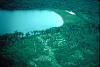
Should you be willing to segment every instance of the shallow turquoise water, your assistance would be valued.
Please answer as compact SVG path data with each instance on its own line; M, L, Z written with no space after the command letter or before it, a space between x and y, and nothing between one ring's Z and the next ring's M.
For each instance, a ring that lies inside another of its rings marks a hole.
M0 10L0 34L9 33L11 33L15 31L23 32L24 33L35 30L43 30L53 27L58 27L63 25L63 21L62 17L55 12L54 11L42 10L44 11L34 10L23 10L9 11Z

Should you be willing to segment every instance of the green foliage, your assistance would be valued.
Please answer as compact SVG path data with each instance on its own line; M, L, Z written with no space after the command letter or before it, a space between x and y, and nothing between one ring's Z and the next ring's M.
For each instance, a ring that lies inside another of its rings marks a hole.
M87 15L86 14L84 18L83 15L83 13L78 14L78 16L74 16L74 17L65 12L65 10L53 9L55 11L60 14L63 18L64 20L64 24L62 27L56 28L52 28L47 30L39 31L32 31L30 35L29 31L25 36L22 32L16 32L11 34L7 34L0 36L0 44L5 45L1 42L3 41L7 43L7 45L2 47L0 46L0 51L1 55L0 56L0 60L2 61L11 67L98 67L99 65L99 37L99 29L98 31L99 25L97 21L91 21L94 19L89 20L87 20L91 18L89 18L87 19ZM30 0L26 0L27 1L26 4L28 4ZM34 0L34 3L39 2L39 0L36 1ZM43 1L46 5L47 2L45 3L46 0L44 1ZM56 3L56 1L57 0L53 1L52 2ZM16 3L19 2L16 0L15 4ZM11 42L9 44L9 46L7 42ZM41 4L38 6L42 5L43 7L43 4ZM0 64L1 65L2 65L1 61ZM51 3L48 5L50 6ZM51 0L49 1L51 2ZM24 4L23 2L22 4Z

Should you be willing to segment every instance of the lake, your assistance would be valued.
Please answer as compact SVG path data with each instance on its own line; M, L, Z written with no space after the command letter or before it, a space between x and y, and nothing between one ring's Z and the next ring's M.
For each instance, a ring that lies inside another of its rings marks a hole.
M0 34L10 33L14 33L12 32L17 31L21 32L26 33L30 31L41 30L39 31L44 30L54 27L58 27L62 26L64 22L61 16L55 12L54 11L44 10L20 10L10 11L4 10L0 10Z

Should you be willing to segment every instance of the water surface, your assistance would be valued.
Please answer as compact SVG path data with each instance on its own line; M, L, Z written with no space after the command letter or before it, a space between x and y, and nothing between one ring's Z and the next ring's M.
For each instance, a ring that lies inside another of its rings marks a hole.
M48 29L54 27L58 27L63 25L63 20L61 16L55 12L54 11L42 10L43 11L37 10L20 10L12 11L0 10L0 34L11 33L15 31L17 31L25 33L30 31L39 30L43 30Z

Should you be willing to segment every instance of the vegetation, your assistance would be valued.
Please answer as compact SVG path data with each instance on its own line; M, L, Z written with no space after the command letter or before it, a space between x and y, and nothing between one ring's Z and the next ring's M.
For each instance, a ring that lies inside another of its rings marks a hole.
M64 21L64 25L60 27L56 28L53 28L41 31L32 31L25 34L21 33L23 32L18 32L16 31L15 33L7 34L0 36L0 67L1 65L4 67L99 67L99 29L99 25L100 25L98 20L99 16L93 13L98 14L98 13L94 11L95 12L90 11L90 9L86 11L88 13L85 13L85 11L78 11L76 10L77 16L73 16L66 13L65 10L57 9L51 9L58 13L63 17ZM47 2L44 2L47 0L43 1L45 4L46 5L50 3L51 4L51 0ZM14 3L18 3L17 6L17 8L20 3L18 1L20 0L16 0ZM23 0L21 0L25 2L24 3L28 4L30 0L25 0L28 2L26 2ZM39 1L40 0L37 0L35 3ZM7 2L2 2L2 4L5 3ZM26 7L23 3L22 1L22 4ZM50 5L49 5L45 7L49 7ZM12 4L13 5L13 2L11 0ZM58 2L61 0L57 0ZM66 4L66 0L62 0L65 1ZM78 7L77 9L79 9L79 7L77 6ZM56 1L52 1L53 2L57 1L55 0ZM44 5L42 4L41 4L42 6ZM12 7L16 8L15 7L15 6ZM23 7L22 5L21 9ZM70 2L73 3L75 2ZM38 7L36 4L35 5ZM4 5L3 7L5 8ZM71 9L73 8L68 8ZM96 8L91 8L94 9ZM82 9L81 7L80 9ZM57 7L57 4L56 5Z
M98 38L99 34L98 27L100 25L93 23L88 22L86 23L77 24L75 23L67 23L67 25L57 28L53 28L43 31L36 31L31 33L36 33L34 34L30 35L28 31L25 36L20 32L16 32L12 34L6 34L0 37L0 41L4 40L6 41L6 46L3 46L1 50L2 55L1 58L6 58L4 59L0 59L3 61L2 66L3 64L3 63L10 66L11 67L24 67L22 66L27 67L67 67L65 66L70 67L98 67L99 63L98 61L99 53L99 46L98 42L99 42ZM0 45L5 45L0 42ZM7 42L10 42L9 45Z

